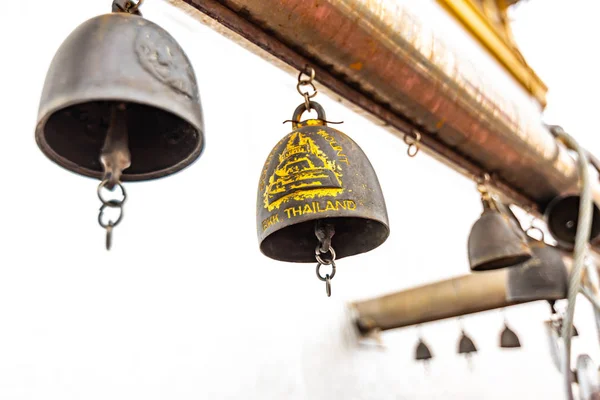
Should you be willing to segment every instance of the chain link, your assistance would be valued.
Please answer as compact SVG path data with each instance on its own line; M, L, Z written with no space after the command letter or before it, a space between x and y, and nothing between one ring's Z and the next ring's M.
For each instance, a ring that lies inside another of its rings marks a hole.
M332 296L331 295L331 281L334 277L336 272L336 267L335 262L336 254L333 248L330 245L326 252L322 252L321 243L319 243L315 250L315 257L317 261L316 272L318 279L326 283L326 292L328 297ZM321 275L320 269L322 265L331 265L331 273L324 276ZM323 255L327 253L330 253L330 258L324 258Z
M410 137L409 141L409 137L406 133L404 136L404 141L408 146L407 151L407 155L412 158L416 156L420 150L420 146L421 136L420 132L413 130L413 133L412 133L414 137Z
M112 234L113 228L121 222L123 217L123 206L127 198L126 192L122 184L119 181L112 189L108 189L109 180L105 179L98 185L97 192L98 197L102 203L99 211L98 220L99 225L106 230L106 249L110 250L112 243ZM114 191L118 187L121 193L121 199L106 199L102 193L104 188L108 191ZM118 217L114 221L110 218L105 222L104 214L107 208L119 210Z
M308 66L306 66L304 71L300 71L298 78L297 89L298 93L304 97L305 105L307 111L311 111L310 99L317 95L318 91L314 83L315 74L316 74L314 69ZM302 91L302 86L309 86L312 90L312 94L308 91ZM302 76L307 76L306 78Z

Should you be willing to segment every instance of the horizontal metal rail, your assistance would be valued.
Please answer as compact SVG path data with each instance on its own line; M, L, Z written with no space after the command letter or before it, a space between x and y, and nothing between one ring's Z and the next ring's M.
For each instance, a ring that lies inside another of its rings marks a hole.
M557 143L542 122L540 112L524 99L508 98L482 78L485 71L475 71L458 55L451 52L433 31L416 20L405 7L389 0L171 0L170 2L190 13L191 6L203 14L199 19L281 67L300 70L309 65L315 68L318 82L401 137L419 130L425 148L434 156L472 179L489 172L496 188L516 204L542 212L551 199L558 194L577 190L577 174L574 161L563 146ZM600 203L600 183L594 186L594 198Z

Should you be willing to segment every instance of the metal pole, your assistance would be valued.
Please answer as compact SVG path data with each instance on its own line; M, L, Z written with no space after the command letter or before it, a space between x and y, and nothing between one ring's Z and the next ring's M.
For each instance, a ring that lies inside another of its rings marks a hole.
M509 268L491 271L479 272L429 284L368 300L353 302L350 307L355 310L357 324L360 330L364 333L374 330L387 330L484 311L501 308L522 303L540 300L552 300L538 294L538 288L532 287L530 297L525 301L509 301ZM565 255L563 259L568 272L570 271L572 262L569 256Z
M424 323L437 320L504 307L511 305L506 299L507 287L507 269L476 273L426 285L368 300L352 303L352 307L357 311L357 324L360 330L365 333L375 329L386 330Z
M431 28L423 25L404 6L388 0L169 0L170 2L284 69L302 69L308 64L316 70L317 80L332 93L365 112L378 124L386 126L399 137L416 130L420 132L425 150L454 169L471 177L480 177L487 172L492 172L493 186L517 204L542 210L557 194L577 190L577 166L563 146L557 143L542 122L539 108L534 107L526 95L505 95L502 88L485 79L485 71L475 71L467 60L451 52ZM600 182L594 182L594 198L600 204Z

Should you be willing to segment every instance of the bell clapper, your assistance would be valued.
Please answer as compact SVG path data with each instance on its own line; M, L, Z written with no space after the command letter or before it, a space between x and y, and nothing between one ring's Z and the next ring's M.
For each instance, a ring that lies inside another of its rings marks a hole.
M131 155L128 146L128 139L126 109L125 104L121 103L112 106L111 111L110 123L100 157L104 172L103 180L99 185L97 190L98 196L103 205L101 206L98 218L99 225L106 229L106 249L110 250L112 243L112 232L114 227L122 220L123 212L123 206L127 197L125 190L120 181L123 171L131 166ZM102 195L103 189L114 192L116 187L119 187L121 194L121 199L107 199ZM107 207L119 210L118 218L114 221L110 218L106 222L104 216L104 212Z
M321 220L317 220L315 226L315 234L319 242L315 250L315 257L317 261L316 272L318 278L322 281L326 282L326 293L329 298L331 295L331 280L335 276L336 270L335 260L336 254L331 244L331 240L335 232L333 225L326 223ZM321 265L331 265L331 274L326 274L324 278L320 272ZM330 258L324 258L323 255L330 252Z

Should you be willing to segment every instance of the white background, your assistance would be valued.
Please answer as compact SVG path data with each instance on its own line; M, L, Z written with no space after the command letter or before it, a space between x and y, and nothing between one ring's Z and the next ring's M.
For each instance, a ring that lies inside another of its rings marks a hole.
M113 399L315 399L563 399L560 376L551 363L542 323L550 315L546 303L527 305L506 310L507 319L520 336L523 349L508 351L497 348L503 315L497 310L463 318L465 328L480 348L471 366L455 353L460 329L456 319L427 324L419 328L436 356L427 370L412 360L418 330L407 328L383 334L384 347L356 343L345 309L345 303L467 273L466 239L481 210L474 184L423 154L409 160L403 142L321 94L317 100L326 108L329 119L346 121L340 128L362 146L377 171L387 201L392 233L386 243L372 252L339 261L331 299L326 298L324 284L316 279L313 265L278 263L259 254L255 231L255 192L261 167L271 148L290 128L281 124L302 100L295 90L295 79L165 3L149 0L142 6L145 17L160 24L176 38L192 60L198 78L206 123L206 150L200 159L186 170L167 179L126 185L129 197L123 222L115 231L113 251L103 250L104 231L97 225L96 181L64 171L45 158L34 142L37 107L47 68L61 41L82 21L110 10L110 0L72 2L3 0L0 15L0 128L1 204L0 273L0 399ZM514 32L528 61L550 87L545 121L561 124L593 152L600 154L597 124L600 62L597 56L599 2L591 0L527 1L514 12ZM575 339L574 354L588 353L600 361L591 309L581 300L575 321L581 337ZM401 0L425 19L450 21L432 1ZM446 37L466 37L456 26Z

